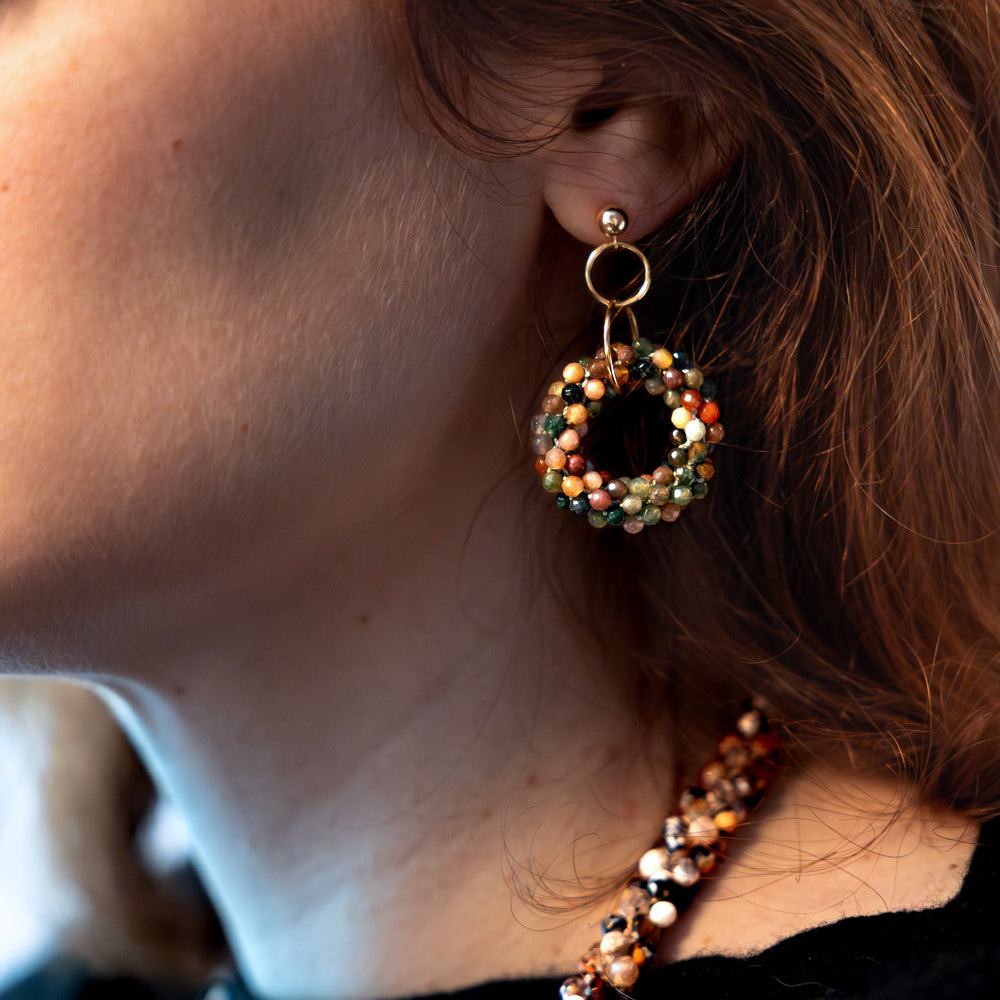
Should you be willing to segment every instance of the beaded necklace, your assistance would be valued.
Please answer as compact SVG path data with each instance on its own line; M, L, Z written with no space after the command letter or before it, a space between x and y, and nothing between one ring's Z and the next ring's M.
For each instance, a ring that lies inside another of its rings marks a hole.
M762 798L774 780L781 743L761 709L752 704L737 718L735 730L720 738L715 757L702 767L697 784L683 790L676 809L664 819L662 839L641 857L615 908L601 921L601 939L582 956L578 973L565 980L560 988L561 1000L600 1000L609 988L625 992L635 986L642 968L653 960L662 934L692 902L700 882L722 860L726 840Z

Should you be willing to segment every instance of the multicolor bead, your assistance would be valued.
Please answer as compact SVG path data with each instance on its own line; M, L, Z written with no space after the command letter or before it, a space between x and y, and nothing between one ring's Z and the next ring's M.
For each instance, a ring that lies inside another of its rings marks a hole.
M621 527L633 535L662 521L673 522L685 507L706 496L716 468L707 456L724 435L715 387L685 353L639 338L631 344L612 343L610 362L619 385L615 386L604 350L565 365L560 380L551 384L531 425L531 447L534 465L541 477L543 489L555 495L559 506L586 515L592 527ZM651 474L616 476L596 468L587 455L586 437L594 420L600 418L602 407L639 388L664 401L669 413L669 452Z
M560 988L561 1000L602 1000L609 988L623 992L634 986L644 965L654 957L663 931L672 925L692 901L697 883L721 861L726 838L762 797L774 777L782 744L759 707L751 703L737 720L735 732L727 734L718 742L716 756L699 771L700 784L688 787L681 796L676 810L664 819L662 841L643 854L613 910L601 922L602 938L582 957L578 973L565 981Z

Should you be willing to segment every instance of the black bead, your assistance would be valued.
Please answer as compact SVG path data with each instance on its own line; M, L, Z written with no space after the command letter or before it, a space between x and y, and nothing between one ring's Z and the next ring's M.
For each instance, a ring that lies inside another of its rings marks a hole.
M670 900L677 909L679 913L684 911L688 908L698 892L699 887L699 883L696 882L693 886L683 887L673 882L670 894Z
M618 914L611 914L604 918L601 923L602 936L612 931L625 931L628 927L628 920L624 915Z
M646 380L653 373L655 366L651 360L647 358L640 358L630 366L630 373L638 379Z
M646 887L653 899L658 901L670 898L671 894L678 885L671 879L653 879L648 882Z
M584 391L581 385L574 383L570 383L565 385L561 393L562 399L569 404L573 404L581 402L584 398Z
M699 390L703 400L708 401L715 399L717 389L714 380L706 379L703 382Z
M683 371L683 370L691 367L691 360L688 354L682 350L673 351L674 367Z
M566 510L570 508L570 498L563 493L556 494L555 500L556 506L563 510Z
M706 792L703 787L696 785L692 785L685 789L680 798L680 809L686 812L692 807L704 802Z
M570 500L568 507L571 512L578 515L584 515L588 513L590 509L589 503L586 497L582 495L578 495Z
M626 514L619 505L615 504L605 510L604 515L606 523L615 526L621 525L626 520Z

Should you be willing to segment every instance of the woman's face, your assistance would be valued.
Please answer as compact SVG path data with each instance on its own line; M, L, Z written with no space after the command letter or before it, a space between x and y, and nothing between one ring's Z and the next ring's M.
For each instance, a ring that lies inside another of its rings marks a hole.
M400 97L395 19L371 0L1 0L0 32L0 630L112 606L211 574L266 546L351 533L361 521L394 516L444 463L471 399L471 379L515 317L542 214L529 176L471 166L415 119ZM501 385L498 416L510 425Z

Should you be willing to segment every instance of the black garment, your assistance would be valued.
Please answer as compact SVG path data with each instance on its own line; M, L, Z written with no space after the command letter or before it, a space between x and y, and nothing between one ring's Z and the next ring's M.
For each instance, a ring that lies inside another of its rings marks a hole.
M635 991L636 1000L887 1000L1000 1000L1000 820L985 826L960 894L939 909L851 918L796 935L749 959L710 958L690 960L644 973ZM186 990L177 985L140 983L134 980L94 978L73 961L60 958L1 995L0 1000L253 1000L239 981L221 981L206 989ZM558 1000L558 980L538 979L492 983L430 1000Z

